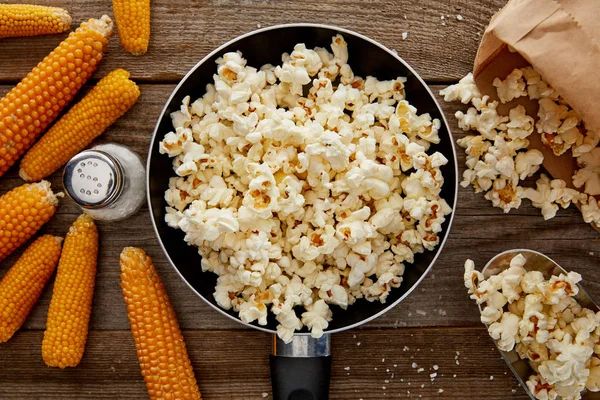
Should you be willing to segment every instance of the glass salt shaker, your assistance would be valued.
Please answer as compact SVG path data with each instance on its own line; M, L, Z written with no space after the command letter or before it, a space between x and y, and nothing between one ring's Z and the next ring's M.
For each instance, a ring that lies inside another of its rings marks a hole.
M81 207L83 211L96 220L113 221L124 219L137 212L145 200L145 168L140 156L126 146L111 143L96 146L91 149L83 151L75 156L66 164L63 174L63 184L68 196Z

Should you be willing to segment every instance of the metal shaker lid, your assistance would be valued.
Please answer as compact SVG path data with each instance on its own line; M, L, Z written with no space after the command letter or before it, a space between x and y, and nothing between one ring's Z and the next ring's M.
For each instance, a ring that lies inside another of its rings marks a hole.
M63 174L63 184L68 196L83 208L94 209L101 208L109 205L115 201L120 195L123 187L123 170L117 159L105 152L96 150L86 150L73 157L66 165Z

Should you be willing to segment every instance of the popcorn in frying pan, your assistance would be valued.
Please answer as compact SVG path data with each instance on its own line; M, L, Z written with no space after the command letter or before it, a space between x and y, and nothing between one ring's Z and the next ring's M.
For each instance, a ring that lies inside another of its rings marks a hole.
M267 325L267 316L268 310L266 306L263 302L255 302L255 295L252 295L248 301L243 303L239 307L239 315L241 320L246 323L250 323L256 320L258 321L259 325Z
M588 378L586 382L586 388L592 392L596 392L600 391L600 358L594 356L590 359L590 363L589 367L590 373Z
M420 115L405 99L404 77L381 82L374 77L359 78L348 64L348 48L342 36L332 37L332 53L324 48L309 49L299 43L290 54L282 54L282 64L252 68L238 51L227 53L217 60L217 72L203 97L192 102L186 96L180 110L171 114L175 131L166 135L160 146L161 153L174 157L172 166L178 176L172 178L164 197L168 205L165 219L170 226L183 230L187 244L196 246L202 257L201 269L218 275L214 296L219 306L236 311L245 323L266 324L269 311L276 316L278 336L288 343L296 331L306 326L316 338L322 335L333 315L332 304L345 309L359 299L384 302L392 289L400 286L406 263L412 263L416 254L435 248L446 217L452 210L439 195L444 181L441 168L449 161L439 153L428 154L429 147L439 142L440 121L427 114Z
M332 313L327 304L324 300L319 300L311 305L306 307L307 311L302 314L302 323L311 330L311 336L318 338L323 335L323 331L327 328L332 317Z
M296 315L295 311L289 304L280 304L272 308L272 312L276 315L276 320L280 323L277 327L277 334L281 340L287 343L291 342L294 332L301 329L303 327L303 323L301 321Z
M511 260L509 268L484 280L470 259L466 261L464 280L470 294L482 307L481 321L488 325L488 332L502 351L516 350L519 357L528 361L534 371L525 384L537 399L556 399L558 395L565 399L580 399L582 390L587 387L591 391L599 391L598 379L600 375L598 353L600 346L596 345L600 337L597 333L600 328L600 314L580 306L575 298L579 289L577 283L582 279L578 273L570 272L566 275L553 276L546 280L540 271L524 272L526 261L520 254Z
M272 212L278 210L278 199L280 195L275 179L271 170L266 164L249 164L249 170L253 179L249 182L248 190L245 195L242 204L254 213L258 218L267 219L272 216Z
M172 124L175 129L180 128L188 128L192 120L192 117L189 111L189 103L191 97L187 96L182 100L182 104L179 111L174 111L176 112L171 113Z
M166 134L164 139L160 143L159 152L162 154L166 154L171 157L179 155L183 150L184 145L191 142L193 140L192 133L191 129L187 128L180 127L176 128L175 132L170 132Z

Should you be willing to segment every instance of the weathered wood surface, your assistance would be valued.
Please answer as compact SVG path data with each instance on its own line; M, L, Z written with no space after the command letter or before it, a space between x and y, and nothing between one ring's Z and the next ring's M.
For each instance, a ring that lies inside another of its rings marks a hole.
M135 79L147 81L176 81L198 61L215 48L243 33L263 27L285 23L309 22L335 25L360 32L396 50L428 80L447 81L456 80L470 70L481 32L492 15L504 4L506 0L447 0L443 1L431 0L372 0L368 1L356 0L307 1L281 0L238 1L234 0L152 0L151 38L149 52L143 57L134 57L123 51L116 35L111 41L106 59L99 68L100 77L116 67L128 68ZM10 39L0 41L0 81L18 81L62 40L65 35L43 37ZM64 7L70 11L75 26L85 20L107 14L113 16L109 0L37 0L36 3ZM402 41L401 32L408 32L408 40ZM461 21L456 19L457 14L465 18ZM22 0L9 0L16 3ZM442 15L446 22L442 24Z
M337 334L333 339L333 353L332 382L330 398L342 400L405 398L474 400L489 399L527 399L501 359L484 328L470 328L386 329L382 330L364 329ZM146 394L130 333L123 331L91 331L86 353L79 367L66 370L53 369L43 366L40 347L42 331L25 331L20 333L2 349L0 365L0 398L8 400L25 399L31 400L98 399L144 399ZM234 331L209 330L183 332L204 399L230 399L261 400L266 392L271 399L268 360L272 338L267 334L250 331ZM430 374L436 372L438 376L432 381Z
M462 284L462 263L471 257L480 267L498 252L512 248L527 247L544 252L569 269L583 273L587 290L600 297L600 235L582 221L577 209L560 210L556 218L546 222L526 200L521 208L506 215L494 208L482 196L461 188L452 232L437 264L418 289L394 310L359 329L334 336L333 399L437 398L482 399L517 399L525 398L478 321L478 315ZM136 58L122 51L115 36L94 80L117 67L127 68L140 84L142 95L138 103L95 143L114 141L130 146L145 158L154 123L177 81L187 70L212 49L239 34L263 26L292 22L325 22L356 30L394 48L430 82L434 93L443 87L435 83L455 81L469 71L481 32L491 15L506 1L500 0L393 1L389 0L359 1L192 1L167 2L153 1L153 34L148 55ZM101 248L89 343L85 359L79 368L62 371L45 367L40 356L40 344L52 287L48 287L22 330L8 343L0 345L0 399L138 399L146 397L119 287L118 255L124 246L142 246L155 259L179 318L205 399L262 399L262 393L270 393L267 356L270 350L270 336L249 330L210 309L182 282L165 259L156 241L146 207L128 221L108 224L100 222ZM0 86L0 95L5 93L62 39L60 35L47 37L0 40ZM76 22L110 12L110 0L43 0L36 3L68 7ZM63 200L55 217L42 231L62 235L80 212L69 200ZM0 194L22 183L14 169L0 180ZM452 116L462 105L442 104L456 138L462 135ZM21 253L21 249L0 264L0 278ZM440 367L435 383L428 378L434 364ZM55 188L61 188L58 172L50 178ZM410 366L414 362L427 371L420 374ZM458 150L461 173L465 154ZM400 37L405 30L409 35L405 42ZM454 362L458 350L460 366Z

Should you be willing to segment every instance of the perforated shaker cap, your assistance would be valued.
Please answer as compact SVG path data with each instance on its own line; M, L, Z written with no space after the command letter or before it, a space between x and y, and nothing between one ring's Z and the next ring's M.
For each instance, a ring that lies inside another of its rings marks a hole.
M86 150L73 157L66 165L63 174L63 184L68 196L83 208L92 209L98 209L112 204L121 194L123 185L123 170L117 159L105 152L96 150Z

